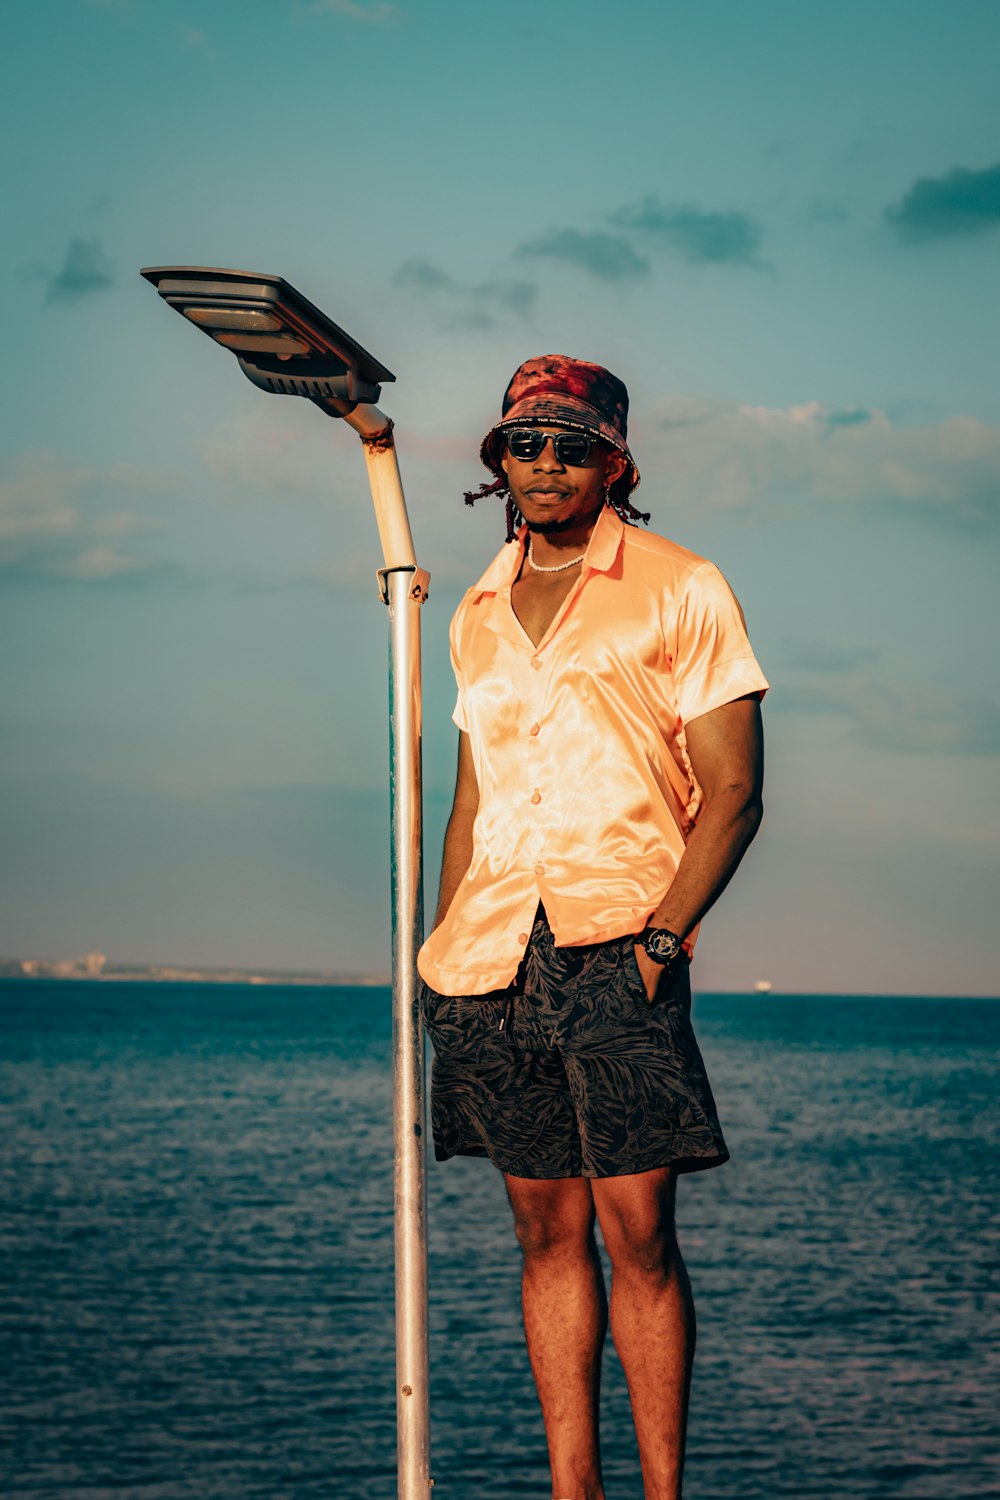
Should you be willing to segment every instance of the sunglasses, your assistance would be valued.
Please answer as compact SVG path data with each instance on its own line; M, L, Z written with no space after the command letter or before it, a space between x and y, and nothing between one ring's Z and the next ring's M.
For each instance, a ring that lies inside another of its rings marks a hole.
M586 463L594 443L598 440L585 433L570 431L561 431L554 434L544 432L536 428L523 427L507 430L504 434L508 453L518 461L531 462L540 456L547 442L551 439L556 460L561 464L577 467Z

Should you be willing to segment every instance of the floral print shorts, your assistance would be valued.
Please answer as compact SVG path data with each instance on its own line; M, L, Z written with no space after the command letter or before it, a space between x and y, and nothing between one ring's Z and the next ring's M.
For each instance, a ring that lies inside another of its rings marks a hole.
M703 1061L692 1028L689 971L685 961L665 974L653 1004L648 1001L635 956L633 935L588 946L556 948L541 906L516 981L507 989L483 996L445 996L422 984L421 1009L434 1049L431 1096L435 1156L441 1161L456 1155L487 1156L504 1174L539 1179L618 1176L673 1165L679 1173L719 1166L729 1158Z

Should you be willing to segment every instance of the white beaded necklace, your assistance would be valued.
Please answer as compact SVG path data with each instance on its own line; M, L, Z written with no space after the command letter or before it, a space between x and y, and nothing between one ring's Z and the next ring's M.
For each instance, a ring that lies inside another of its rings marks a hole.
M583 561L586 554L582 554L564 563L552 566L543 566L536 563L533 556L533 541L529 538L527 553L527 560L533 571L546 574L554 574L568 569Z

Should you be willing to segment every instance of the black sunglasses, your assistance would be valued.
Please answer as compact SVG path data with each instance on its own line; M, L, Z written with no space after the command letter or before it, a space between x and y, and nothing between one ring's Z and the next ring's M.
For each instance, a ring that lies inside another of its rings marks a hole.
M531 462L539 457L551 437L556 460L563 465L580 466L586 463L596 439L585 433L570 431L561 431L554 434L543 432L537 428L521 427L507 430L504 434L508 452L518 461Z

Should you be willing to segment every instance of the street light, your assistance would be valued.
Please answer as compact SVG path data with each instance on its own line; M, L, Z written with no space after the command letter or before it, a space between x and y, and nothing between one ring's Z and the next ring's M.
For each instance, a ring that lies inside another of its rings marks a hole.
M380 594L389 611L389 637L394 1149L394 1203L398 1500L427 1500L430 1485L427 1320L424 1057L416 984L416 954L422 935L420 606L428 596L429 575L417 566L393 438L393 423L374 404L394 375L282 278L206 267L154 267L140 271L169 305L236 357L246 377L267 393L303 396L356 430L362 441L384 561L378 572Z

